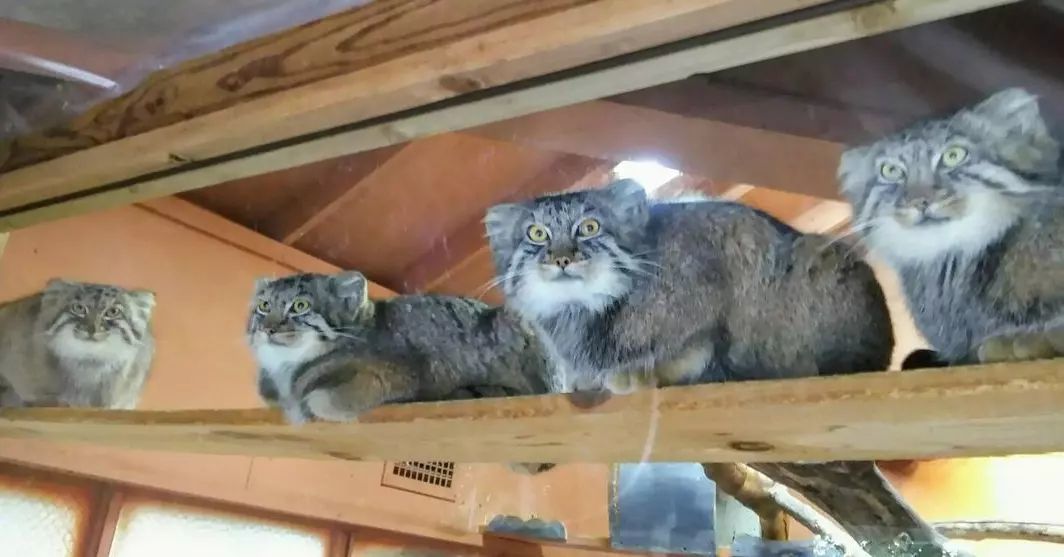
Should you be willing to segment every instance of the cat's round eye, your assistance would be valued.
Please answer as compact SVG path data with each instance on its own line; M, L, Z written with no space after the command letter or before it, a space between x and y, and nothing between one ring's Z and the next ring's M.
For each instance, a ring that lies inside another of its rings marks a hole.
M597 219L589 218L582 221L579 225L577 231L578 236L588 238L597 235L601 229L601 225Z
M295 300L292 304L290 312L297 315L305 313L310 310L311 304L308 300L300 298Z
M957 166L964 162L968 157L968 151L966 148L959 146L951 146L944 151L941 156L941 164L949 168L952 168Z
M123 312L122 308L119 306L110 306L104 313L104 317L108 319L116 319L122 316Z
M256 307L258 313L262 314L266 314L270 312L271 306L269 300L259 300Z
M905 170L901 165L890 162L883 162L880 166L880 176L885 180L889 182L899 182L903 180L905 176Z
M548 240L549 234L546 228L537 224L531 224L526 231L526 236L531 243L542 244Z
M83 316L87 315L87 307L80 303L73 303L69 309L71 313L77 316Z

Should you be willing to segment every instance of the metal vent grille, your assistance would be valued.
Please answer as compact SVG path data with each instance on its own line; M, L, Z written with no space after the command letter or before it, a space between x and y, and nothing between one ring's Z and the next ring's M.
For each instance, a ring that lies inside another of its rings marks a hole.
M404 461L402 462L386 462L382 479L382 485L451 501L455 500L454 480L455 476L455 462L422 462Z

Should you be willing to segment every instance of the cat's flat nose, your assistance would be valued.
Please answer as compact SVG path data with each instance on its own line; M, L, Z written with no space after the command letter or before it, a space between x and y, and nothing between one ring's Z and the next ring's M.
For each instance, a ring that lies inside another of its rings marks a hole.
M566 255L561 256L557 256L553 257L551 262L558 267L563 269L572 264L573 260L570 256Z

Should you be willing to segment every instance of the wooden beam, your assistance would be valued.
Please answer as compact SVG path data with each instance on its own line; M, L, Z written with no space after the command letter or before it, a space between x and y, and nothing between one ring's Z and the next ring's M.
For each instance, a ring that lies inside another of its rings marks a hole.
M121 71L134 63L136 59L129 54L115 50L71 34L24 22L0 17L0 68L56 78L80 83L103 89L114 89L118 87L117 80Z
M435 243L427 254L402 273L410 283L411 290L482 296L483 292L474 292L465 286L456 289L454 285L441 290L442 286L469 265L472 260L480 258L490 258L490 249L486 243L482 212L477 218L469 221L458 230ZM502 202L524 200L549 193L563 191L584 183L590 177L607 175L614 163L575 155L567 155L561 157L547 169L518 185ZM485 277L485 282L492 277Z
M137 90L95 107L63 128L13 142L0 171L17 168L104 143L142 135L135 143L152 149L136 159L113 160L113 170L81 168L83 173L106 182L175 167L184 161L196 161L261 144L373 118L525 78L529 78L820 3L825 0L769 1L752 4L738 0L653 0L642 2L619 0L550 0L497 4L465 0L412 3L399 0L379 0L309 24L246 43L153 74Z
M339 272L340 268L212 213L187 201L173 197L142 202L137 205L142 209L207 235L221 242L258 255L289 268L293 273L312 272L329 274ZM368 293L372 299L387 299L397 294L393 291L369 280Z
M850 222L852 215L852 210L848 203L839 201L825 200L804 212L796 218L792 219L789 224L800 231L807 233L826 234L836 233Z
M308 232L333 215L337 210L356 196L360 188L375 181L375 177L380 177L388 167L400 167L404 164L402 155L404 147L392 146L365 153L352 163L357 168L345 168L344 172L335 172L326 178L327 182L315 189L313 196L301 196L298 203L283 208L269 218L262 226L263 232L287 245L292 245L300 239Z
M312 424L298 428L282 424L280 415L268 410L151 412L60 409L0 410L0 437L82 442L152 450L349 460L446 460L460 462L633 462L647 456L654 461L708 462L857 460L967 457L1064 451L1064 359L977 367L881 373L779 381L745 382L649 390L612 398L590 410L575 406L567 395L386 406L372 412L354 424Z
M0 230L164 195L406 141L419 136L478 125L806 50L1008 3L1014 0L895 0L822 15L806 12L796 24L777 21L724 36L712 32L820 2L813 0L790 1L696 0L674 1L577 0L509 4L504 11L474 0L447 0L399 14L400 0L381 0L322 21L236 47L158 74L127 96L90 111L66 129L0 146L8 169L61 155L58 159L0 175ZM631 57L618 56L699 34L707 34ZM476 90L486 91L429 107L424 105ZM609 58L603 66L582 66L570 73L549 73ZM518 80L551 74L539 82ZM502 84L515 84L507 89L487 89ZM407 114L400 110L425 107Z
M666 166L718 182L743 183L821 197L837 197L836 169L843 146L837 143L668 113L657 110L606 101L592 101L472 129L468 132L496 139L504 139L537 148L615 160L653 159Z

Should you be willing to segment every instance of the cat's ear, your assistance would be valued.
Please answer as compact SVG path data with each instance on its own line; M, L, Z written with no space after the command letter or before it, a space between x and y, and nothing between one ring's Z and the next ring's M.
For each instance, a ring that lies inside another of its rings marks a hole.
M648 201L646 190L637 181L630 179L624 179L613 182L604 188L603 192L610 197L610 205L616 214L624 219L629 223L635 225L640 225L646 222L648 211Z
M862 188L868 183L867 176L874 171L872 157L872 148L867 146L848 148L842 153L837 171L837 178L840 188L840 192L847 198L853 200L860 197Z
M150 290L140 289L128 291L129 296L133 303L148 312L152 311L156 304L156 294Z
M53 278L48 281L45 288L45 292L57 293L69 291L78 288L79 284L68 280L57 278Z
M266 288L272 283L274 279L269 278L265 277L260 277L255 280L255 290L260 291Z
M1035 129L1045 130L1046 124L1041 114L1036 96L1021 88L1010 88L994 94L971 109L971 113L997 126L1008 128L1017 128L1024 131Z
M517 232L518 228L530 214L530 210L527 206L520 204L499 204L488 209L483 220L487 237L491 248L497 274L501 275L507 272L509 263L518 245Z
M1028 173L1054 175L1057 171L1060 146L1050 133L1040 109L1037 97L1022 88L1011 88L996 93L970 109L961 111L954 121L976 140L988 144L1009 166Z
M509 203L496 205L488 209L483 220L487 236L493 244L498 241L512 242L516 227L527 217L529 210L525 205Z
M332 278L336 291L340 297L347 299L354 299L359 303L367 298L368 292L368 283L364 275L356 271L347 271L336 274Z

